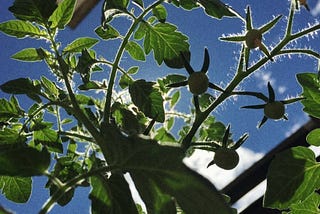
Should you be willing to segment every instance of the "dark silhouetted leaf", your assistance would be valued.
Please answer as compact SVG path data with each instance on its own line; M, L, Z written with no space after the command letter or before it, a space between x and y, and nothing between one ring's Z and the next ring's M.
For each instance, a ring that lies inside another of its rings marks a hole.
M155 205L159 204L159 210L168 203L167 198L161 204L159 196L165 195L169 195L175 198L178 205L187 213L193 213L197 210L197 213L227 214L231 214L232 210L227 204L221 195L216 189L211 182L185 166L182 161L185 156L181 148L169 146L161 146L154 141L140 138L136 136L128 138L115 131L116 127L105 127L102 132L104 136L105 142L109 149L108 161L122 168L125 172L129 172L143 200L147 202L147 210L153 210ZM111 143L110 136L114 137L118 140L117 144ZM150 202L159 202L150 206Z
M122 175L116 174L112 174L108 179L106 176L100 175L91 176L90 181L92 188L89 197L91 200L92 205L91 208L91 212L94 214L106 213L111 214L127 213L134 214L138 214L138 212L130 192L129 186L125 179Z
M47 1L39 0L15 0L14 3L9 9L15 16L17 18L22 20L26 20L32 22L36 22L40 24L44 24L47 23L48 18L52 15L53 11L57 8L56 0L45 0Z
M113 19L115 15L124 14L126 13L124 13L127 9L128 3L129 5L129 0L105 0L103 5L102 24L103 27L106 28L107 24L108 23Z
M16 177L4 176L0 176L0 188L1 192L7 199L12 201L16 203L26 203L29 199L31 194L32 188L32 181L31 177ZM0 213L2 213L1 210L0 208Z
M0 175L15 176L27 177L41 175L46 171L49 166L50 162L50 155L46 149L42 149L42 151L39 151L33 148L29 147L20 147L16 148L5 149L0 151Z
M147 82L144 80L138 80L134 82L129 86L129 91L132 101L139 109L141 111L148 117L154 119L159 122L164 122L165 118L163 102L164 102L161 94L158 88L153 85L156 83L151 82Z
M232 11L230 10L228 6L223 3L219 0L199 0L199 2L204 8L206 13L210 16L220 19L225 16L227 16L232 17L237 15Z

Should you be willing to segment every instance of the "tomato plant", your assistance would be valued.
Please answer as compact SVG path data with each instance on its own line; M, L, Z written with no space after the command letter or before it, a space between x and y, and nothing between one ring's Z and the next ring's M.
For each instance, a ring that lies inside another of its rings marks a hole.
M47 213L57 204L63 206L72 201L78 187L90 187L91 213L143 213L141 206L134 201L125 174L130 176L145 205L147 213L176 213L180 210L186 213L209 213L230 214L236 212L211 182L186 166L183 162L184 158L193 154L194 150L204 150L215 153L208 166L216 166L229 170L237 166L239 159L238 148L248 139L248 134L244 134L235 142L232 137L230 125L226 126L214 117L218 107L231 97L244 96L256 98L263 103L242 107L249 109L263 109L263 116L259 128L268 120L288 119L285 110L286 105L301 102L304 106L304 111L313 116L320 118L317 108L319 101L319 75L315 73L304 73L296 76L303 89L301 96L283 100L276 99L276 93L269 81L267 85L268 96L261 92L238 90L240 85L248 80L250 76L278 56L296 54L305 55L320 61L319 52L308 48L293 48L290 44L319 31L320 25L316 23L293 33L294 16L300 8L300 4L309 8L304 1L291 0L289 14L286 20L287 25L279 42L272 48L262 42L263 35L271 31L281 19L282 15L275 16L272 20L258 28L253 27L251 9L247 6L245 17L219 0L169 0L157 0L150 2L142 0L104 0L102 11L102 21L94 31L98 38L84 37L77 38L67 44L59 41L58 33L64 30L73 16L76 0L64 0L57 4L55 0L15 0L9 9L16 19L0 23L0 32L21 39L27 38L46 41L45 45L38 48L26 48L12 55L13 59L28 62L40 61L47 65L50 74L36 79L24 77L7 81L0 85L2 92L12 95L9 99L0 98L0 192L9 200L19 203L26 203L31 194L33 176L45 176L50 196L38 213ZM201 7L209 18L233 17L242 21L245 27L245 34L220 37L221 41L241 43L233 76L226 85L220 86L213 77L208 78L210 59L208 48L204 48L204 58L201 70L196 72L190 64L192 58L188 36L167 20L167 7L174 7L189 11ZM318 201L319 181L313 176L319 176L319 166L312 151L307 148L294 148L277 156L270 167L264 206L294 212L301 207L314 211L310 201ZM141 72L138 66L123 67L126 52L133 62L146 61L151 54L158 65L166 65L168 69L185 69L189 77L173 73L151 80L135 79L135 74ZM180 100L180 87L188 85L192 102L189 113L169 112ZM118 46L112 57L99 57L94 49L98 42L114 43ZM252 63L249 57L257 47L265 54ZM317 139L318 132L313 132L308 139L309 143L318 146ZM21 107L22 95L33 103L27 108ZM124 17L131 25L121 27L115 20ZM93 78L98 70L108 77L102 80ZM174 125L177 118L184 118L184 126ZM175 137L170 131L174 127L180 131ZM289 186L296 192L288 191L288 181L294 184ZM91 92L100 92L102 96L93 96Z

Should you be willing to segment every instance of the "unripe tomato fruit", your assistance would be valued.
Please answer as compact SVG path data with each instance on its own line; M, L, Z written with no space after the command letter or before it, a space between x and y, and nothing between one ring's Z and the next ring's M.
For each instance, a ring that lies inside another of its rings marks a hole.
M216 150L214 157L214 163L219 167L226 170L230 170L234 168L238 165L239 161L239 155L235 150L221 147Z
M283 103L279 101L275 101L273 102L267 103L264 108L264 115L268 118L277 120L283 118L283 117L285 113L285 107Z
M262 34L259 30L255 29L252 29L248 31L245 36L245 42L247 46L249 49L253 49L259 47L261 43L262 39Z
M207 76L204 72L194 72L189 76L188 80L188 84L190 92L195 95L199 95L207 91L209 84L209 80Z

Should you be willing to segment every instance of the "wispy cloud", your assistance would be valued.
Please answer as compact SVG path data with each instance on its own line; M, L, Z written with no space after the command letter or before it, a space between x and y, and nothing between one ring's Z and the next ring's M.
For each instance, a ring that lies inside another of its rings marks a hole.
M259 71L254 73L254 77L255 77L258 83L257 86L261 89L266 87L268 81L269 82L270 82L274 89L280 94L286 93L287 87L282 85L277 85L276 83L276 79L272 77L272 73L267 71Z
M312 11L310 11L313 16L317 16L320 15L320 0L318 0L318 1L315 7L310 10Z

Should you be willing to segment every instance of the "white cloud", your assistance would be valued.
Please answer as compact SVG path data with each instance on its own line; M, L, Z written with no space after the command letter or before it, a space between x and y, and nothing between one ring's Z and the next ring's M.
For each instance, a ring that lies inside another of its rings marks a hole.
M269 82L270 82L272 86L278 93L283 94L287 89L287 87L282 85L276 85L276 79L272 77L272 74L273 73L264 71L254 72L254 77L255 77L258 83L257 86L261 89L266 87L268 81Z
M310 11L313 16L317 16L320 15L320 0L318 0L318 1L315 7L310 10L312 11Z
M206 167L209 162L213 159L214 153L201 150L196 150L194 154L191 157L184 160L185 164L205 177L209 180L219 189L223 188L225 186L238 176L242 172L253 164L258 160L262 158L264 154L260 153L256 153L246 148L240 148L236 151L238 151L240 158L239 165L235 169L231 170L224 170L214 165L208 168Z

